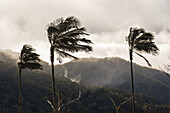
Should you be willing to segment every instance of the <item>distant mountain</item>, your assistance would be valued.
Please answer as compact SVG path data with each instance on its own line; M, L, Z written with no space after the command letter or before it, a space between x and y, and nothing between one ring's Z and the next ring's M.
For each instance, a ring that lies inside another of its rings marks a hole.
M87 58L83 59L77 60L72 61L60 66L56 66L56 72L58 72L58 75L63 75L67 74L67 77L76 80L80 81L81 84L89 86L99 86L103 87L116 88L130 92L131 92L131 86L130 69L129 62L123 59L119 58L106 58L102 59L92 58ZM166 77L162 72L158 70L140 66L136 64L134 64L134 74L135 88L135 92L140 93L146 94L158 98L162 103L166 103L170 104L170 78ZM59 71L63 69L63 72Z
M17 65L17 63L19 60L19 53L17 52L11 51L13 50L7 50L9 49L5 50L1 50L0 48L0 61L8 63L12 65ZM41 61L42 66L43 65L45 73L46 72L50 72L50 67L48 63L42 60Z
M16 64L16 62L17 62L19 57L19 53L9 50L0 50L0 61L6 62L9 63Z
M118 65L122 60L122 64L128 64L128 62L123 60L118 58L114 58L98 59L93 58L91 59L82 59L78 61L73 61L66 64L55 67L56 83L57 91L60 90L61 94L61 98L63 98L63 103L65 103L72 99L76 98L78 95L79 90L82 92L81 99L67 107L70 113L108 113L115 112L115 108L111 102L110 97L114 100L117 105L124 101L131 96L131 94L119 89L112 89L113 85L112 82L106 82L109 84L102 83L105 85L100 85L97 81L102 82L100 79L100 75L102 78L102 72L107 79L107 74L112 72L116 68L114 62L117 62ZM50 68L47 62L42 62L45 67L45 71L34 71L24 70L22 77L22 87L23 107L24 113L50 113L51 111L50 105L47 103L47 99L51 101L52 96L51 91L51 83ZM15 63L17 58L13 58L9 55L3 52L0 52L0 56L6 56L0 59L0 109L1 113L18 113L18 69ZM137 113L167 113L170 109L170 105L164 105L160 100L164 97L157 98L145 95L143 92L136 94L137 100L137 105L136 107ZM131 107L132 103L129 102L121 108L120 113L131 113ZM156 81L155 84L164 88L168 88L164 84ZM115 85L115 88L119 86L124 85L124 80L122 83ZM111 71L107 72L106 69L111 69L110 66L113 66ZM154 77L158 80L159 79L164 80L164 78ZM164 93L164 89L159 89L162 90L159 94ZM110 65L107 66L103 64L109 63L110 61ZM146 80L152 83L148 78L146 76ZM98 72L98 77L94 74ZM166 89L168 94L170 90ZM168 102L168 97L165 93L167 100ZM119 65L116 70L119 70ZM118 75L119 72L120 71L116 71ZM79 84L75 83L76 82L80 82ZM91 67L91 70L87 69ZM96 81L93 81L95 77ZM89 85L87 84L89 79ZM166 79L165 82L169 82ZM96 84L92 84L92 80L94 83ZM82 82L85 80L87 82ZM72 83L71 81L76 81ZM102 68L98 68L101 66Z

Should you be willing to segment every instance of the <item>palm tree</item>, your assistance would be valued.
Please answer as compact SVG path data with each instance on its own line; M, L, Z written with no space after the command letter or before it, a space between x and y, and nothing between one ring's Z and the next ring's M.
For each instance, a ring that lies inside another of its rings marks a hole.
M135 102L134 87L133 70L133 64L132 66L133 60L133 52L134 52L145 60L150 67L151 65L147 59L145 57L135 51L148 53L154 55L156 55L157 54L159 50L158 48L153 41L154 39L154 37L152 33L146 32L145 31L143 28L130 28L130 32L128 37L126 37L126 41L128 41L129 49L130 60L131 74L132 90L133 99L132 97L133 111L133 113L135 113Z
M58 59L60 64L62 62L62 58L68 57L76 59L78 58L74 56L69 53L73 53L81 51L87 52L92 51L92 47L88 44L92 44L91 40L84 38L79 37L83 35L89 35L84 31L86 31L85 27L80 27L80 21L76 18L72 16L65 19L61 18L60 18L47 25L47 33L50 44L50 56L52 71L52 85L53 101L53 105L55 110L56 106L56 99L55 101L56 96L55 91L55 87L54 70L54 50L58 55L57 61ZM55 111L53 110L53 111L54 113Z
M19 59L20 61L18 62L19 72L19 113L22 113L22 107L21 92L21 75L22 69L31 69L29 70L41 69L42 71L42 65L38 62L40 62L39 56L40 55L34 52L36 50L34 49L33 49L31 45L24 45L21 51L21 53Z

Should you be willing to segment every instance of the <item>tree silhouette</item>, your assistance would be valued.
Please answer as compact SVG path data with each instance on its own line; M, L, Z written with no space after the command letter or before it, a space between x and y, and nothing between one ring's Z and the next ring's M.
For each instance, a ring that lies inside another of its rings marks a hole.
M33 49L31 45L24 45L21 51L19 58L20 61L18 62L19 72L19 113L22 113L22 106L21 91L21 75L22 69L26 69L35 70L40 69L42 70L43 68L41 64L39 63L40 61L39 57L40 55L34 52L36 50L34 49Z
M75 102L79 100L81 96L81 91L79 91L79 93L78 97L72 100L67 101L69 102L63 103L63 98L60 97L61 93L60 95L60 91L58 91L58 96L57 94L58 100L58 106L55 108L54 107L50 101L48 99L47 101L50 105L52 109L55 109L56 109L57 113L64 113L65 110L65 113L68 113L66 111L68 110L66 110L70 104Z
M126 98L126 100L121 103L117 106L115 102L112 97L107 94L107 95L110 99L112 103L116 109L116 113L119 113L120 110L123 106L125 104L132 99L132 97ZM113 93L112 90L111 93Z
M165 64L167 65L164 65L165 70L161 69L161 67L159 67L162 72L166 74L164 75L167 75L167 77L170 77L170 72L169 74L170 70L170 65L169 64ZM168 55L168 57L170 61L170 57Z
M135 113L135 102L134 87L133 70L133 52L134 52L145 60L150 67L151 65L147 59L145 57L138 53L136 51L148 53L154 55L156 55L157 54L159 50L158 48L153 41L154 39L154 37L152 33L146 32L145 31L143 28L132 28L131 26L129 35L130 36L126 37L126 41L128 42L129 48L130 64L131 70L131 74L132 90L133 99L132 97L133 111L133 113Z
M50 56L52 72L52 85L53 101L53 105L54 107L53 112L55 113L57 111L54 111L56 108L56 101L55 86L54 69L54 50L58 55L57 61L58 59L60 64L62 62L62 58L68 57L76 59L78 58L74 56L69 53L73 53L81 51L87 52L92 51L92 47L88 44L92 44L91 40L84 38L79 37L83 35L89 35L84 31L86 31L85 27L80 27L80 21L76 18L72 16L65 19L61 18L60 18L47 25L47 33L50 44Z

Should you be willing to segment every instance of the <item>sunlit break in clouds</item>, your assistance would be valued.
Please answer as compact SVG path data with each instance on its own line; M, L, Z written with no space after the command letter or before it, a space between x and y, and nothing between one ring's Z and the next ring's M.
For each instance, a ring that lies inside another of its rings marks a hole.
M79 57L101 57L99 58L108 57L120 57L129 60L128 49L128 45L125 39L129 32L129 28L134 26L139 27L143 27L147 31L149 31L153 33L155 37L155 41L160 50L159 55L157 56L147 55L143 54L150 60L154 68L158 68L158 66L169 63L168 56L170 56L170 21L170 1L168 0L103 0L29 0L25 1L21 0L1 0L0 3L0 49L10 49L19 52L24 44L31 44L40 54L42 59L48 62L50 61L49 53L49 43L47 38L46 29L46 25L56 19L61 17L65 18L69 16L74 16L80 19L81 25L86 27L87 31L91 36L86 37L90 39L95 43L93 44L94 50L90 54L80 53L75 55ZM146 64L142 59L135 55L134 61L139 64L146 65Z

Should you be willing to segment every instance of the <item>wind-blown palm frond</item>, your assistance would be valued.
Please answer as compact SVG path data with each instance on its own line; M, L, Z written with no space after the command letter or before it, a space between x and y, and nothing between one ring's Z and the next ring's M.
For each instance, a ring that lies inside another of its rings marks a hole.
M62 58L69 57L76 59L78 59L78 58L70 54L63 51L61 51L57 49L55 50Z
M68 30L68 31L63 32L58 35L58 38L63 37L67 37L65 36L77 38L78 37L81 35L90 35L84 31L86 31L85 27L80 28L76 27L78 28Z
M135 52L137 55L141 57L147 62L148 66L152 66L150 62L142 55L136 52Z
M33 51L34 51L36 50L32 48L31 45L24 45L21 51L20 58L20 60L24 58L22 57L24 57L28 54L29 54Z
M156 55L157 54L159 49L158 48L155 43L154 41L153 43L154 37L152 33L145 32L145 30L141 28L140 29L136 28L131 28L130 31L130 33L127 40L130 47L130 49L135 49L136 51L149 53L153 55Z
M19 64L22 69L27 69L34 70L41 69L42 70L43 69L41 64L40 64L37 62L28 62L26 63L20 62L19 61L18 66Z
M80 52L83 51L87 52L92 51L92 47L88 45L75 44L71 44L61 43L63 44L59 44L55 46L57 48L65 52L68 51L68 52L72 52L72 53L80 51Z
M69 30L73 28L76 28L80 26L80 21L76 18L73 16L71 16L67 18L62 22L60 23L62 24L58 24L60 31L60 32L64 32Z
M40 61L39 57L40 55L36 53L32 53L30 54L26 54L23 58L24 63L25 62L30 61Z
M80 25L80 21L76 18L72 16L65 19L65 20L62 18L60 18L47 25L47 30L48 34L56 33L56 30L58 34L63 33L70 30L74 28L78 28Z
M76 18L72 16L65 19L65 20L62 18L58 19L47 26L47 30L49 41L51 45L54 49L55 50L59 50L61 54L62 54L61 51L64 53L69 52L73 53L76 52L81 51L87 52L92 51L92 47L88 44L92 44L92 41L85 38L80 38L80 36L85 35L89 35L86 31L85 27L80 27L79 29L80 24L79 20ZM66 54L65 54L65 55L61 55L65 57L67 56ZM70 57L70 55L68 55L68 56ZM74 58L73 56L72 58ZM82 43L84 44L81 44Z
M146 40L150 41L154 40L154 37L152 33L144 33L134 41L137 41L135 42L142 41L148 41Z
M21 51L20 58L19 56L20 61L18 62L18 66L22 69L31 69L32 70L37 69L41 69L42 71L42 65L39 63L40 61L39 57L40 55L34 52L36 50L30 45L24 45L22 50Z
M66 37L65 37L59 40L56 40L56 44L58 44L58 45L62 42L66 44L76 44L81 43L92 44L91 40L90 40L83 38L75 38L77 39L73 38L69 38L68 36Z
M158 48L155 44L155 42L153 42L154 38L154 36L150 33L149 33L143 32L145 33L141 33L143 34L134 40L134 46L133 44L134 49L138 51L142 51L147 53L151 53L152 55L156 55L157 54L159 49Z
M140 28L141 29L135 28L130 28L130 32L128 37L127 38L128 43L131 49L132 48L133 48L134 41L135 41L138 36L140 36L141 33L144 33L144 29Z
M143 52L149 53L153 55L156 55L158 53L158 49L154 42L141 42L139 43L134 45L134 49L138 51Z

